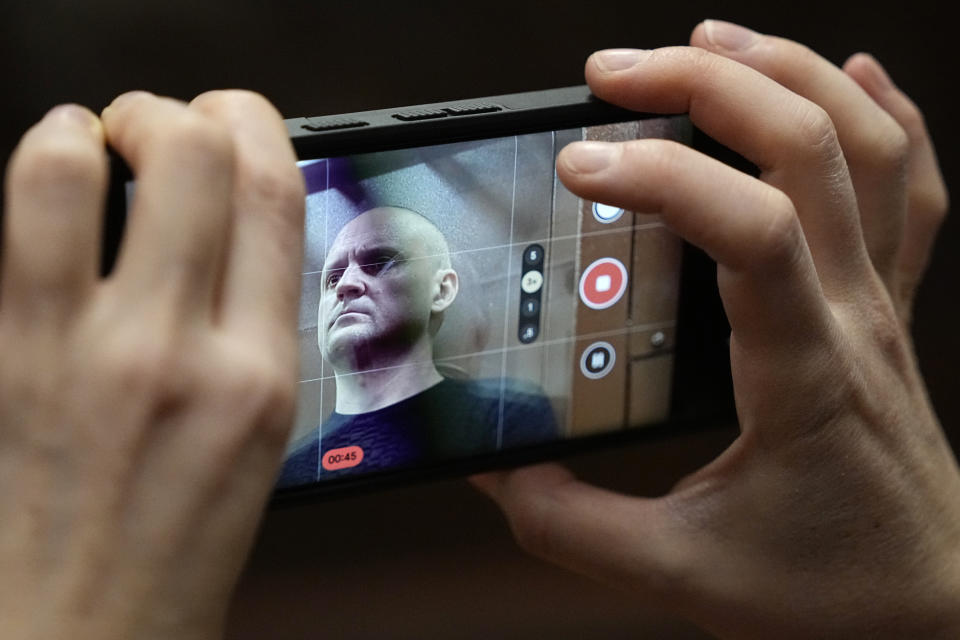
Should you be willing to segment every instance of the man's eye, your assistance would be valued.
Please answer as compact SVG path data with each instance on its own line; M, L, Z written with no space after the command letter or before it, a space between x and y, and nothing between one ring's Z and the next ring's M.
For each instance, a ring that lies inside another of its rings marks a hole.
M335 272L328 275L326 279L326 284L327 288L331 288L335 286L339 281L342 273Z
M369 275L377 275L383 272L392 266L395 261L395 257L390 255L375 256L376 257L363 266L363 271Z

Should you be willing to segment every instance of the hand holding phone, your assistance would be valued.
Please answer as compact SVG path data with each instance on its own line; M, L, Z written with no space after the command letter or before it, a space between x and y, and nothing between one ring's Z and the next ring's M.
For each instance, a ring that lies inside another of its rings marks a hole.
M537 555L636 592L642 600L681 613L721 637L953 637L959 628L960 479L956 464L924 392L904 321L937 227L946 211L946 192L918 111L890 82L875 60L856 56L841 70L796 43L709 21L693 31L692 47L650 51L617 50L597 53L587 62L587 79L596 95L624 107L656 112L689 109L693 123L761 168L757 180L674 143L656 140L572 145L558 157L558 175L575 194L624 207L661 212L667 225L717 259L721 292L732 329L731 356L741 435L717 460L682 481L668 496L653 499L628 497L585 485L555 464L477 477L474 482L501 503L520 542Z
M295 323L302 230L303 187L281 117L262 97L242 92L214 92L187 104L142 93L122 95L99 117L75 105L56 108L25 135L9 165L4 237L0 318L0 610L4 636L12 638L213 638L222 636L225 610L270 490L292 417L296 362ZM99 278L103 209L108 179L106 141L138 171L138 191L117 263L108 278Z

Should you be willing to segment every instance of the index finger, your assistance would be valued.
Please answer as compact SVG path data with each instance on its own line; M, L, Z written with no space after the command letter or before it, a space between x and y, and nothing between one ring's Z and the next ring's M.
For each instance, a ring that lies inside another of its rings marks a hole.
M691 36L691 43L750 66L824 108L836 126L837 136L848 164L857 199L861 224L867 248L874 266L886 283L891 284L904 224L905 198L904 183L906 136L895 120L872 100L850 76L808 47L784 38L759 34L739 25L708 19L696 27Z
M826 295L832 299L845 299L873 277L860 226L857 204L844 156L832 122L824 109L741 63L692 47L671 47L653 51L619 50L597 52L586 63L586 77L594 94L603 99L634 110L661 113L688 113L693 123L714 139L747 158L761 169L761 178L785 193L794 204Z
M567 187L579 196L634 211L660 214L664 223L683 238L705 250L717 263L720 288L729 322L738 343L768 356L774 353L794 357L800 344L810 348L828 343L832 322L795 210L783 193L714 159L679 144L662 140L638 140L625 143L581 142L567 146L557 157L557 173Z
M236 170L234 198L234 221L228 249L218 318L225 328L251 339L256 344L264 344L271 354L290 364L296 362L296 346L294 336L299 300L304 208L305 204L303 178L296 165L296 157L280 114L264 97L244 91L212 91L193 99L191 107L222 122L233 134L236 152Z

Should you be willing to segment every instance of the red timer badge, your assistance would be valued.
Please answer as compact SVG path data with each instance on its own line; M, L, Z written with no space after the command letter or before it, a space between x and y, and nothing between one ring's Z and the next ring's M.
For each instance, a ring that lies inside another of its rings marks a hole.
M329 471L333 471L357 466L363 459L363 451L361 447L357 446L349 446L330 450L323 454L322 463L323 468Z

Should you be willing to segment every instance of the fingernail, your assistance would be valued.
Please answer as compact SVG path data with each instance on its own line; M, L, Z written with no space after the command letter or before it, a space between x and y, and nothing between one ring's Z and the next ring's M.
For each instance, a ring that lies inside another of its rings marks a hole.
M719 20L705 20L704 25L706 38L712 45L729 50L740 50L747 49L760 39L760 34L737 24Z
M594 60L596 65L601 71L610 72L625 70L635 65L648 57L650 52L648 50L632 49L609 49L594 53Z
M126 92L117 96L103 111L106 112L108 109L117 108L130 101L140 96L149 95L149 92L138 90Z
M95 129L98 125L96 117L84 107L76 104L61 104L49 110L43 119L48 121L67 124L71 126L79 125L91 129Z
M564 163L572 172L583 174L587 174L600 172L609 166L612 157L616 150L616 145L611 143L594 141L587 141L574 143L568 146L565 152Z

